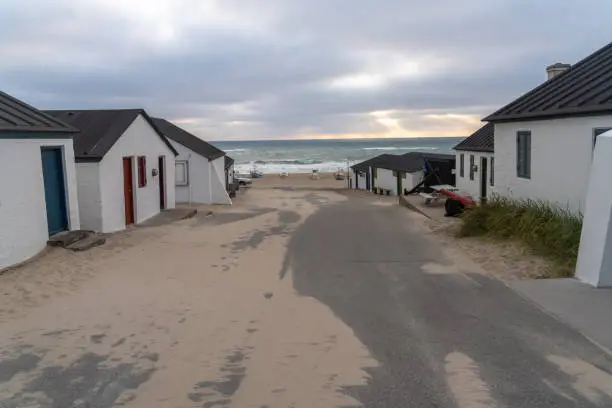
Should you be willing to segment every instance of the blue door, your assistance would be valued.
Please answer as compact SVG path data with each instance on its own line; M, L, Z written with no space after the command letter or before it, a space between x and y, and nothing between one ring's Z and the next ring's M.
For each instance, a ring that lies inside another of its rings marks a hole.
M64 169L61 148L49 148L43 147L41 150L44 185L47 217L49 236L68 229L68 224L66 206L66 197L64 181Z

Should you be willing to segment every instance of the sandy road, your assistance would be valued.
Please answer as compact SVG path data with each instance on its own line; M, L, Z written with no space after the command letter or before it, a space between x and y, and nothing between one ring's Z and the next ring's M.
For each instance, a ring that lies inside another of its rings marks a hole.
M251 190L233 208L221 208L211 217L200 216L163 227L133 230L110 238L108 245L79 255L55 249L35 262L1 277L0 318L0 399L2 407L109 407L113 406L164 407L303 407L351 405L355 400L335 391L342 386L363 384L365 374L360 367L376 364L352 333L325 305L294 292L291 271L284 265L287 242L293 231L318 208L346 199L331 191Z
M393 199L305 187L299 188L255 188L238 198L235 206L162 227L137 229L111 237L107 245L78 255L55 249L31 264L0 277L0 407L189 407L318 408L355 406L378 407L604 407L612 402L612 359L575 332L551 318L466 261L448 253L422 231L419 218L394 205Z

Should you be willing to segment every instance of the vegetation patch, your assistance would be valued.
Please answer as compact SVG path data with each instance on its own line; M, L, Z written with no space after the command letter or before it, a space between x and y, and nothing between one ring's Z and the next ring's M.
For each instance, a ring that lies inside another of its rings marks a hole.
M567 277L573 276L578 253L582 224L582 216L560 208L543 201L525 200L513 200L505 198L496 197L481 205L467 211L462 216L462 221L457 234L461 237L485 237L500 240L516 240L531 250L534 254L543 256L551 261L551 267L546 274L538 277L545 278Z

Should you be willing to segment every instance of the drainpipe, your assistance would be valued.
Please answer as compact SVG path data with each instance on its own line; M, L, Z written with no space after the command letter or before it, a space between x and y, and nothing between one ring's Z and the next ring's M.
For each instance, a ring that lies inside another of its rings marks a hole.
M188 183L189 207L192 207L192 181L190 177L191 168L190 163L191 153L189 153L187 159L187 175Z
M212 190L211 186L212 182L212 177L213 165L211 160L209 159L208 185L209 199L209 204L212 204Z

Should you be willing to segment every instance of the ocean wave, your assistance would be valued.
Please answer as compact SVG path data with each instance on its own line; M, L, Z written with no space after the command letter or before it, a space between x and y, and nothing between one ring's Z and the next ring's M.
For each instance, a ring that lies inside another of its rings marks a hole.
M321 172L334 172L339 169L346 170L346 162L332 161L313 163L296 163L300 160L280 160L274 162L270 161L265 164L257 164L256 169L265 174L270 174L279 173L285 171L289 173L309 173L313 170L317 170ZM240 174L248 174L253 168L253 163L242 163L235 166L236 171ZM290 163L282 163L284 162L292 162Z
M400 150L438 150L438 147L418 146L416 147L370 147L362 148L362 150L381 150L385 151Z
M226 149L223 151L227 153L232 152L244 152L248 150L249 149L236 148L238 149Z
M258 165L270 165L268 164L275 165L311 165L325 163L321 160L309 159L283 159L281 160L258 160L253 162L253 164Z

